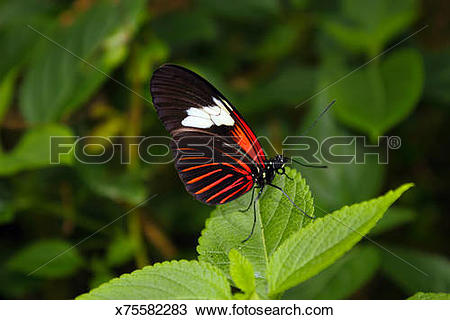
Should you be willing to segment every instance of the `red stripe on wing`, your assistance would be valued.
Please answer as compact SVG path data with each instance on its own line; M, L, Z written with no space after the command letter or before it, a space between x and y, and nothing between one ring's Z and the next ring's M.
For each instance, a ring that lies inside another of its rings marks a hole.
M192 179L187 182L187 184L190 184L196 182L213 174L218 172L222 171L222 169L219 169L215 170L200 176Z
M206 163L208 164L204 164L191 167L181 170L181 172L185 172L197 169L208 166L215 165L220 165L220 163Z
M196 192L194 193L197 195L202 193L208 190L225 180L233 176L233 174L227 174L227 175L203 188Z
M220 201L221 204L225 203L227 200L234 196L239 192L246 187L248 189L241 193L243 194L245 193L251 188L252 184L253 186L252 181L249 181L243 186L226 197Z
M206 200L206 202L210 202L211 200L224 193L240 184L240 180L241 181L245 178L241 177L233 183L228 186L210 197Z
M257 163L261 166L266 167L264 162L266 159L264 152L259 142L253 132L243 119L238 115L236 111L233 111L233 116L238 120L238 124L234 126L231 132L235 137L235 142L239 144L244 151Z

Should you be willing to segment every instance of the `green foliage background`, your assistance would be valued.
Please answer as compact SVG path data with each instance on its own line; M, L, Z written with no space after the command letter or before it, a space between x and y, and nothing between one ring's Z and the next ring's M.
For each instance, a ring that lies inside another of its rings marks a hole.
M285 136L301 134L328 102L337 98L336 105L309 134L320 139L333 135L365 135L374 143L379 135L395 135L402 138L402 148L390 152L389 165L378 165L375 157L368 157L365 164L332 165L326 170L299 168L318 206L329 212L350 204L373 198L408 181L417 184L390 209L368 236L427 273L428 278L366 240L323 271L285 293L284 299L401 299L419 292L450 292L448 251L449 169L445 152L448 148L450 65L448 7L444 1L401 0L397 1L342 0L330 1L290 0L251 0L231 1L209 0L96 1L2 0L0 4L0 140L0 297L14 299L41 298L73 298L117 276L154 263L174 259L195 259L198 238L212 209L192 199L184 190L172 165L148 165L132 157L130 165L120 165L117 159L105 165L82 165L70 155L61 158L61 165L49 165L49 137L59 135L166 135L150 103L148 84L152 71L164 62L178 63L199 72L217 86L241 110L259 136L268 136L278 149ZM239 287L255 287L238 273L254 269L239 253L229 253L233 264L232 278ZM156 197L38 270L39 266L65 251L155 193ZM176 262L181 267L186 263L207 273L207 278L226 287L226 280L201 262ZM220 219L210 220L201 238L220 224ZM384 52L385 53L332 86L334 82ZM271 209L266 196L261 203L261 208ZM221 257L203 257L199 246L200 260L217 259ZM123 83L128 89L107 77L102 72Z

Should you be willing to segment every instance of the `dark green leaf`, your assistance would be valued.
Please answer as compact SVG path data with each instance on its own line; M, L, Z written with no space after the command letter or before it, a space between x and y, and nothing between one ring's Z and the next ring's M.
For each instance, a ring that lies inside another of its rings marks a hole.
M341 14L334 19L323 19L323 25L324 29L337 40L349 49L358 51L363 50L372 55L378 54L385 45L394 37L404 30L413 21L417 14L417 0L400 0L396 1L382 0L374 1L342 0Z
M93 6L69 27L65 28L58 28L55 32L44 35L58 44L43 38L44 48L39 56L34 59L31 67L26 74L20 96L20 107L25 119L31 123L38 123L55 121L78 107L91 96L99 86L107 77L95 69L99 69L106 73L110 73L125 57L128 51L127 42L131 37L140 19L138 14L142 7L142 1L122 1L118 3L110 2L101 2ZM42 39L42 35L35 33L35 37ZM83 59L89 63L83 62L79 58Z
M377 250L373 247L363 246L356 247L329 267L317 275L285 293L282 299L298 299L302 300L319 299L345 299L349 297L371 279L378 268L380 259Z
M316 169L299 167L309 184L312 191L315 196L317 205L325 210L332 211L346 205L372 198L378 194L385 176L385 166L377 163L378 157L371 155L367 155L365 163L359 164L353 163L324 163L329 167L326 169ZM308 135L315 138L321 143L328 137L337 136L348 136L351 134L339 126L336 122L332 115L335 111L332 108L309 133L308 131ZM313 108L308 114L304 122L303 129L299 131L299 136L312 124L322 110L331 100L331 96L327 94L321 94L313 104ZM351 155L355 153L355 142L350 145L334 146L332 152L337 155ZM338 108L341 106L338 100L333 108ZM356 150L362 147L357 143ZM325 87L326 83L318 86ZM318 215L322 214L318 209Z
M201 6L214 13L219 16L234 20L242 21L246 22L250 19L263 19L275 14L279 11L280 5L278 1L268 0L246 0L236 1L206 0L201 0Z
M377 235L384 232L389 231L397 227L410 222L416 218L416 213L412 209L400 207L394 206L396 207L392 207L388 210L388 214L386 214L372 230L371 233L373 235Z
M23 170L27 170L50 166L50 156L51 152L50 137L55 136L73 136L73 134L68 127L60 125L46 125L44 126L39 126L28 130L13 150L7 153L0 153L0 176L11 175ZM72 153L60 155L60 164L70 164L72 161Z
M148 196L148 188L145 186L141 172L132 172L120 170L116 171L109 167L105 166L100 166L96 164L81 164L76 166L86 184L95 192L100 195L117 201L124 201L131 204L137 204L143 201Z
M412 294L418 291L450 292L450 261L445 257L410 249L395 247L389 248L390 250L407 262L407 263L386 252L382 255L382 271L403 289L405 293Z
M7 261L7 267L11 270L25 274L29 274L35 277L44 278L61 278L74 275L84 263L75 246L73 249L71 244L65 241L57 239L52 240L42 240L29 245L17 252Z
M444 51L435 53L426 53L424 56L425 71L426 77L424 92L426 97L432 100L448 106L450 103L450 90L447 89L450 87L450 48Z
M337 116L343 123L369 134L373 140L393 127L410 114L416 105L421 95L424 79L422 57L415 49L402 49L392 53L382 61L370 64L366 67L359 70L330 88L330 94L338 101L335 110ZM340 77L352 70L341 70Z
M106 260L109 266L119 266L131 260L135 251L134 242L128 237L122 234L118 234L111 242L108 247L106 256Z

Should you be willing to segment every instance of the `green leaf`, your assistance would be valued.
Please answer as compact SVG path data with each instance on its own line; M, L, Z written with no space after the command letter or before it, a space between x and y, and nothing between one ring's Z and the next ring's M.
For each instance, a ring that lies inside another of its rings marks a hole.
M65 241L57 239L51 240L42 240L29 245L15 253L7 262L8 269L19 272L24 274L28 274L32 273L32 277L47 278L63 278L75 274L83 264L83 261L76 248L69 243Z
M123 275L106 283L86 294L81 295L76 299L156 299L160 300L173 299L231 299L231 293L230 286L224 274L218 269L207 263L181 260L161 263L146 267L130 274Z
M422 56L415 49L402 49L394 52L378 63L373 63L349 76L341 82L330 88L330 94L338 101L334 111L342 122L356 129L361 130L369 134L373 140L393 127L409 115L416 105L421 95L424 79ZM341 70L337 76L347 74L349 70Z
M93 289L106 282L109 281L114 278L113 274L106 263L102 260L97 258L94 258L91 263L91 269L93 273L93 277L92 277L89 282L89 286L92 290Z
M73 134L67 126L53 124L51 125L39 126L28 130L13 150L7 153L0 153L0 176L11 175L23 170L27 170L50 166L50 156L51 152L50 137L55 136L73 136ZM72 160L72 153L68 154L60 154L60 164L70 164Z
M383 215L391 204L399 198L413 184L406 184L393 191L390 191L383 196L375 199L350 206L346 206L339 210L318 219L293 235L277 249L270 259L267 272L269 288L269 295L274 295L282 292L308 279L327 267L346 252L360 240L363 235L367 234L370 230Z
M450 292L450 262L446 257L410 249L395 247L389 248L404 260L408 262L408 264L386 252L382 256L382 271L408 294L412 294L418 291ZM414 268L418 268L420 271Z
M177 11L168 15L161 16L160 18L153 21L153 28L160 39L163 39L169 43L175 49L186 46L211 41L217 37L217 30L215 21L211 16L203 14L202 10L186 10L184 11Z
M407 28L413 21L417 15L418 9L417 0L400 0L394 1L386 0L370 1L348 0L343 0L340 15L333 19L329 18L323 20L323 29L331 35L344 46L352 50L359 51L364 51L373 55L378 54L385 45L394 37Z
M76 166L77 169L85 183L91 188L91 190L100 195L117 201L123 201L136 205L144 200L148 195L148 189L144 183L143 176L140 171L132 172L122 170L117 172L110 167L104 166L99 166L96 164L81 164Z
M126 1L114 2L100 1L79 17L70 27L62 28L58 25L55 31L45 35L60 45L55 44L34 32L35 37L42 38L43 44L42 52L36 57L25 76L24 82L20 94L20 109L26 120L31 123L42 123L56 121L74 110L89 98L107 77L95 69L95 67L108 74L123 61L128 51L127 41L130 40L139 21L139 14L143 5L143 1ZM88 62L88 64L75 57L75 55ZM94 68L87 64L95 65Z
M245 297L250 297L255 291L255 283L254 272L253 267L248 259L247 259L242 255L235 249L231 249L229 253L230 267L230 273L231 277L237 288L239 288L245 295Z
M266 19L271 16L273 17L280 9L280 5L277 1L269 0L243 0L234 2L217 0L200 0L201 7L221 17L239 21L245 21L259 19Z
M303 66L290 65L289 67L282 70L278 73L274 75L270 75L269 79L265 82L258 85L241 99L240 105L256 108L259 111L270 108L283 106L287 106L291 108L301 101L307 99L313 92L316 73L314 68Z
M416 213L412 209L394 206L394 207L389 208L388 212L378 223L371 231L371 235L377 235L390 230L394 229L399 226L403 225L412 221L417 217Z
M250 261L253 266L256 279L257 293L261 296L266 296L265 282L266 276L266 269L271 255L287 238L308 223L310 219L301 214L279 191L273 188L267 187L257 206L257 222L254 233L246 243L241 243L250 233L253 221L253 208L244 213L238 211L246 208L250 200L249 196L218 207L213 212L211 216L206 222L206 227L202 232L197 249L200 261L206 261L220 268L225 274L229 275L229 262L228 253L233 248L237 249L240 253ZM283 188L296 204L306 212L312 215L314 210L313 200L305 181L298 172L286 167L286 172L294 181L289 180L284 176L277 176L273 183Z
M135 251L134 242L128 237L122 234L118 234L110 243L107 250L106 259L108 266L119 266L131 260Z
M418 292L412 296L407 299L410 300L450 300L450 294L446 293L434 293L430 292L426 293L422 292Z
M15 214L17 210L17 207L15 199L21 197L14 193L12 189L8 183L0 183L0 225L10 223L14 218Z
M0 43L8 45L2 45L2 58L0 61L0 81L3 81L5 76L13 70L18 70L32 55L36 54L36 45L40 39L26 26L29 24L33 25L42 30L47 30L49 24L53 23L50 18L51 9L57 7L55 2L51 4L45 1L36 1L32 2L25 0L17 0L15 1L4 1L0 5Z
M8 109L10 104L11 103L14 91L14 85L17 78L17 72L16 70L12 70L3 78L0 77L0 123L3 119L3 117Z
M377 249L371 246L357 246L329 267L320 273L288 291L283 295L283 299L309 300L314 299L344 299L348 298L371 279L377 270L380 263L380 259Z

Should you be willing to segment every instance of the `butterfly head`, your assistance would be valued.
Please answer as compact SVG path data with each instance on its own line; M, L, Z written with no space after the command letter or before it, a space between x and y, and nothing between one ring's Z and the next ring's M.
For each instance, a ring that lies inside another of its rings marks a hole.
M269 160L267 164L267 170L273 174L269 174L269 176L272 176L272 180L275 173L283 175L284 173L285 175L285 166L289 161L289 159L281 155L277 155Z
M270 160L272 162L274 171L279 174L284 174L285 166L289 161L289 159L281 155L277 155Z

